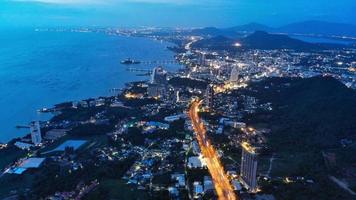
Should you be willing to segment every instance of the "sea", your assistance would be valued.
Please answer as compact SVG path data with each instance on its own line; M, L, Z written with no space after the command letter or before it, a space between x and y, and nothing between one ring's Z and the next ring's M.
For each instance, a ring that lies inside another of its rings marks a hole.
M289 35L291 36L289 37L311 43L317 43L324 44L322 43L332 44L347 45L356 44L356 40L354 39L342 39L322 37L304 36Z
M94 97L115 95L110 89L123 87L127 82L145 80L150 77L138 76L132 72L127 71L127 67L119 62L129 57L142 61L153 61L174 60L174 53L166 48L170 43L144 38L128 37L109 35L102 33L78 32L64 32L25 30L1 30L0 35L0 142L4 143L14 138L28 134L29 130L25 129L16 129L16 125L25 125L34 120L47 120L51 117L47 114L39 114L37 110L46 107L51 107L55 104L68 101L74 101ZM177 63L163 66L169 71L177 71L180 67ZM140 64L133 67L145 69L152 69L156 65L146 65Z

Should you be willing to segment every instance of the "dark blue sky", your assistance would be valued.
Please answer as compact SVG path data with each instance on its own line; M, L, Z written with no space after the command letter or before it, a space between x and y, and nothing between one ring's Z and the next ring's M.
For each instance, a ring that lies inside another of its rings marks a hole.
M306 20L318 20L356 24L356 0L295 0L291 1L287 0L0 0L0 26L75 26L82 25L117 26L121 27L134 26L167 26L171 27L184 26L194 27L209 26L225 27L243 24L253 22L258 22L273 26L283 25L288 23Z

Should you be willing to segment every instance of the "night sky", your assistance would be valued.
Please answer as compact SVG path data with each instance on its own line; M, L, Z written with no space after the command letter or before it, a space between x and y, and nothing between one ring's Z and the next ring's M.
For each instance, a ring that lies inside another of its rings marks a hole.
M356 24L356 0L294 0L292 1L284 0L178 0L0 0L0 27L17 26L15 27L38 26L107 26L126 27L149 26L186 27L197 27L208 26L225 27L244 24L252 22L257 22L272 26L279 26L294 22L309 20L321 20L326 21Z

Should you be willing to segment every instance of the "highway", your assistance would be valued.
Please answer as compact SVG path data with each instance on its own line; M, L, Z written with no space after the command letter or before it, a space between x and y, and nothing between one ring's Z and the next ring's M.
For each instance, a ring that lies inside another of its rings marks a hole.
M206 130L203 123L199 117L198 113L200 105L201 105L201 101L194 101L191 105L189 111L189 115L191 119L193 128L195 133L202 153L204 157L210 174L211 174L216 192L219 200L236 200L238 199L228 178L221 163L217 153L210 141L207 137Z

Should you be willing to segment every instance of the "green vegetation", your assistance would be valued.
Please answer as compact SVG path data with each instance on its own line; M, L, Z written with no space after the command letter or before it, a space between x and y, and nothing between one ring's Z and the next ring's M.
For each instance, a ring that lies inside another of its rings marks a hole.
M60 114L54 116L51 120L53 122L59 122L64 120L69 121L86 121L93 117L98 113L103 112L104 116L108 119L112 121L116 121L123 118L134 114L135 111L127 108L118 107L100 106L101 107L96 107L84 108L80 107L76 108L72 108L72 107L61 110Z
M136 188L129 185L128 185L121 180L111 179L106 179L101 182L97 189L96 189L87 195L85 196L84 200L113 199L123 200L127 199L144 200L149 200L150 198L146 192L140 190L134 189Z
M0 199L2 199L8 196L9 191L17 190L19 194L26 194L27 191L26 190L31 188L32 184L32 183L34 180L34 176L32 171L28 171L24 175L18 176L20 175L10 174L5 174L5 175L1 177L0 186Z
M345 138L355 141L356 135L356 92L347 88L341 83L334 79L329 77L315 77L307 79L271 78L264 81L252 84L249 89L244 91L247 95L257 97L261 103L271 102L274 109L272 112L259 112L247 116L245 120L250 124L259 124L263 123L268 124L272 131L268 138L269 145L276 154L276 158L273 165L272 173L272 177L302 176L314 180L314 184L306 185L303 183L291 183L287 185L281 182L272 192L280 199L352 199L348 194L327 178L330 174L343 177L349 176L343 173L346 170L354 170L355 159L356 149L352 146L344 148L340 145L340 140ZM324 163L322 152L331 150L335 153L337 162L335 168L329 170Z
M253 88L259 90L254 95L263 102L272 102L274 109L268 122L272 125L275 137L270 137L274 150L285 149L291 147L293 151L295 146L304 147L308 147L308 150L319 150L322 148L335 148L340 146L339 140L343 138L352 138L356 136L355 130L356 126L356 92L347 88L341 83L334 79L328 78L317 77L309 79L297 79L293 80L283 79L282 80L272 79L256 84ZM265 85L270 86L270 89L261 89ZM254 117L250 117L249 121L254 123Z
M208 82L200 80L198 80L187 78L178 77L174 77L169 80L169 84L173 86L184 87L182 86L186 87L202 89L206 89Z
M167 187L170 185L173 185L174 182L171 179L171 173L167 173L169 172L162 174L154 176L152 180L152 183L155 184L163 185Z
M135 107L139 107L144 106L150 104L156 104L160 102L159 100L152 98L145 98L143 99L132 99L124 100L125 107L126 106Z
M0 150L0 169L2 169L4 168L18 159L25 156L27 152L27 151L19 149L15 146L14 147L13 143L9 143L8 145L9 145L8 147Z
M63 109L59 115L54 116L51 120L51 121L55 122L59 122L64 120L71 121L84 121L88 120L92 117L96 115L95 114L101 110L103 109L101 108L93 107L91 108L77 108L79 109L71 108Z
M130 142L131 144L135 145L140 146L144 145L145 139L145 137L143 133L142 135L142 130L138 128L134 127L130 127L129 129L128 127L128 133L123 136L125 139L126 140Z
M87 124L83 124L85 125L80 125L72 129L68 134L72 135L73 136L88 136L99 135L103 135L110 132L114 129L114 126L112 125L103 125Z
M120 179L125 172L129 169L135 160L134 156L122 161L117 161L102 163L99 168L94 165L94 163L90 163L86 164L83 168L75 171L64 171L60 166L51 164L45 165L42 173L36 176L33 186L33 190L36 197L44 197L52 194L57 191L70 191L77 186L79 182L83 181L84 183L88 183L93 180L97 179L99 182L108 179Z
M273 181L272 183L260 182L264 192L273 194L278 198L276 199L289 200L326 200L331 199L329 200L334 200L343 199L341 200L354 199L340 188L339 188L325 176L321 176L317 175L318 184L308 184L300 182L288 183L281 181Z

